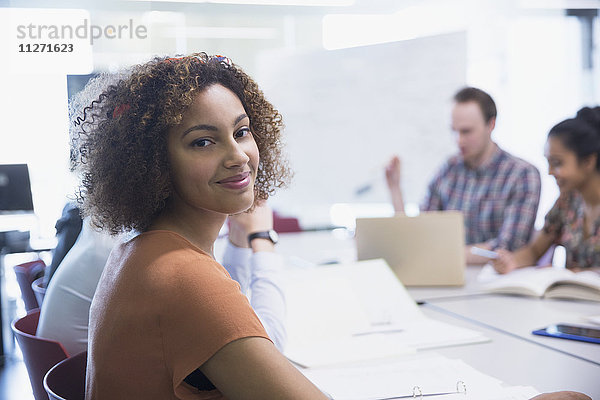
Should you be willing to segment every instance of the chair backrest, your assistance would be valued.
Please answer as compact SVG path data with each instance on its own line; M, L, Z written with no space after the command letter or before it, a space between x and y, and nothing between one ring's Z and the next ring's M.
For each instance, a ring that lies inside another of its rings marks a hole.
M300 227L299 220L293 217L281 217L278 213L274 211L273 214L273 228L276 232L280 233L301 232L302 228Z
M42 275L46 266L42 259L34 261L16 265L13 267L15 272L17 281L19 285L26 310L29 311L39 307L37 300L31 285L32 285L33 281Z
M46 291L46 289L44 281L45 277L43 276L41 277L36 279L32 282L31 286L35 296L40 309L42 305Z
M44 387L50 400L83 400L85 396L86 364L87 364L87 352L85 351L64 360L60 362L49 370L44 379Z
M34 396L36 400L44 400L48 399L46 392L43 385L43 379L48 370L61 361L69 356L61 343L55 341L41 338L35 335L39 319L40 309L34 309L25 316L13 321L11 326L20 348L23 354L23 358L28 372L33 391Z

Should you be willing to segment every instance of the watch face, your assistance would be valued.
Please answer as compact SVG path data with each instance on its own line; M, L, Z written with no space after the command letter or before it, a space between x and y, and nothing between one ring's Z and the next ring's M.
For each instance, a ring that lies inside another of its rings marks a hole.
M278 242L279 238L279 236L276 231L272 230L270 230L268 231L269 235L269 238L274 244Z

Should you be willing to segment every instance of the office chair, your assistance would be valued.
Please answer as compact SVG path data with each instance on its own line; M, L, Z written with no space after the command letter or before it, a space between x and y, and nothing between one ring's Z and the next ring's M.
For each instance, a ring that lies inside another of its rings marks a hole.
M292 217L281 217L278 213L274 211L273 214L273 228L276 232L281 233L297 232L301 232L302 230L299 224L299 219Z
M42 338L36 336L36 331L39 319L40 309L34 309L25 316L14 320L11 325L14 334L21 349L32 387L34 396L36 400L48 400L48 396L44 388L43 382L44 376L54 365L68 357L68 354L60 342Z
M44 271L46 266L43 260L39 259L34 261L15 265L13 268L15 272L17 281L20 288L26 311L30 311L39 307L39 305L32 287L33 281L39 277L43 276Z
M87 351L84 351L62 361L50 369L44 377L44 387L50 400L83 400L85 396L86 364L87 364Z

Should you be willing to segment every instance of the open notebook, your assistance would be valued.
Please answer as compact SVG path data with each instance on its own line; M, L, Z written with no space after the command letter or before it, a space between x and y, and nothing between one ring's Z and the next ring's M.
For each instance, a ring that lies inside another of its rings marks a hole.
M573 272L567 269L551 267L532 267L520 268L504 275L497 274L492 266L488 264L483 268L478 277L484 291L495 293L502 293L551 298L562 298L584 300L600 301L600 275L592 271Z
M344 264L287 269L284 275L283 288L286 294L288 339L285 355L299 365L307 367L342 364L375 359L381 359L413 353L419 350L447 346L488 341L480 332L443 323L426 317L408 294L403 286L383 259L378 259Z

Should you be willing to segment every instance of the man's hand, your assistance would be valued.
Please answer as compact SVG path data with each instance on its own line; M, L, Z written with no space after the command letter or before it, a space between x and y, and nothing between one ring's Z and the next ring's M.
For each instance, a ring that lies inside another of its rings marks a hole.
M510 272L518 268L518 265L512 252L502 249L497 250L498 258L493 262L493 266L496 271L501 274L505 274Z
M401 162L398 156L396 154L388 163L385 168L386 181L389 188L391 190L395 189L400 187L401 171Z

